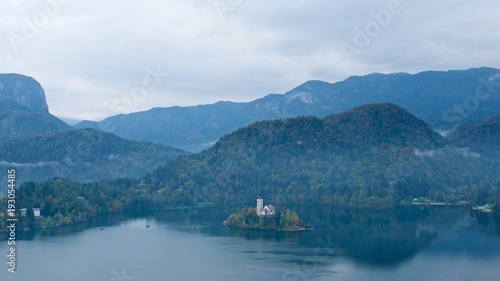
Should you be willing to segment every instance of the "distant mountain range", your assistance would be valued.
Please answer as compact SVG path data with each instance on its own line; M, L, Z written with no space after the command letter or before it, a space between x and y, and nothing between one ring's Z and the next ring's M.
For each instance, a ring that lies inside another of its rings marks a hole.
M191 151L199 151L212 145L222 136L257 121L279 119L301 116L310 116L323 117L369 103L390 102L401 106L439 131L450 131L462 125L476 123L500 114L500 70L492 68L477 68L461 71L427 71L413 75L405 73L383 74L376 73L364 76L354 76L335 84L319 81L308 81L283 95L272 94L251 102L242 103L228 102L220 102L213 104L187 107L154 108L147 111L109 117L101 122L85 121L75 125L75 128L93 128L112 132L122 137L134 140L161 143Z
M189 107L156 108L149 111L111 117L100 123L83 121L82 127L106 128L116 133L123 132L127 137L162 143L169 142L195 150L212 145L210 149L198 154L176 158L188 153L164 145L125 140L115 135L92 129L75 130L50 114L42 87L30 77L12 74L0 75L1 95L0 124L5 132L0 139L0 166L20 168L19 181L39 181L55 176L67 177L76 181L89 181L123 177L139 178L158 166L162 167L143 180L144 185L161 192L158 200L173 203L220 202L223 197L238 200L261 190L277 201L287 198L293 201L307 200L314 202L313 196L324 194L335 197L335 189L350 190L349 197L342 197L339 202L362 202L360 193L368 186L378 190L372 199L383 205L390 205L393 200L436 193L446 186L461 186L465 183L478 183L486 176L494 178L500 169L497 160L500 104L497 83L500 71L492 68L481 68L464 71L426 72L414 75L402 74L356 76L335 84L311 80L284 95L271 95L249 103L220 102L212 105ZM377 99L398 100L403 106L390 103L368 104L344 111L349 105ZM446 139L431 128L450 129L461 126ZM390 188L397 196L386 196L382 188ZM315 186L319 189L304 193L303 186ZM212 194L207 198L199 198L198 194ZM312 115L316 116L289 118L296 115ZM221 184L231 190L219 189ZM332 115L328 112L345 111Z

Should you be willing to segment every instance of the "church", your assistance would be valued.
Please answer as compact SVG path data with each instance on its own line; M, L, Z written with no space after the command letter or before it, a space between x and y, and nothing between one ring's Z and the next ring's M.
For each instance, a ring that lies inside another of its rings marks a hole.
M264 216L272 215L275 213L275 209L273 205L270 204L265 206L263 204L263 199L259 198L257 200L257 204L256 211L257 215L261 216L265 215Z

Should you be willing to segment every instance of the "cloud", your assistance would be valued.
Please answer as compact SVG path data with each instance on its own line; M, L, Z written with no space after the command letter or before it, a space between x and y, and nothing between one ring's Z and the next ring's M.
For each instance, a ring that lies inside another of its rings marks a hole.
M468 147L463 147L465 148L457 148L456 150L460 153L465 157L472 157L477 158L481 157L481 154L471 151L472 150Z
M436 155L441 155L443 151L442 149L434 150L429 150L421 151L418 149L416 149L414 153L415 155L416 156L422 158L432 158Z
M48 162L28 163L20 163L14 162L0 161L0 166L18 168L27 168L42 167L59 165L61 164L57 162Z
M100 119L117 114L109 104L140 85L148 67L159 66L171 75L130 111L146 110L155 106L193 105L214 102L220 100L246 101L261 97L269 93L284 93L307 80L318 79L333 82L345 79L351 75L361 75L373 72L417 72L430 69L441 70L487 66L500 67L491 63L500 62L500 55L497 50L500 43L500 20L496 13L500 8L500 1L486 0L477 2L448 0L438 2L399 0L400 12L391 14L390 21L380 23L380 29L353 58L346 58L340 47L342 43L354 45L357 28L364 31L378 21L373 15L386 10L396 0L354 1L301 0L297 1L265 1L261 0L221 1L232 5L221 18L214 6L215 1L188 0L110 1L95 1L44 0L12 2L0 11L2 33L0 48L0 72L16 72L32 76L44 86L51 112L57 115L82 119ZM48 15L46 23L42 21L30 38L18 46L19 52L14 52L9 35L23 36L23 28L44 12ZM39 3L60 3L57 9L47 10Z
M435 156L439 156L446 155L446 149L428 150L421 151L417 149L414 152L415 156L419 157L420 158L434 158ZM481 157L481 154L474 152L468 147L463 147L465 148L453 148L452 152L453 151L457 153L462 155L464 157L472 157L477 158Z

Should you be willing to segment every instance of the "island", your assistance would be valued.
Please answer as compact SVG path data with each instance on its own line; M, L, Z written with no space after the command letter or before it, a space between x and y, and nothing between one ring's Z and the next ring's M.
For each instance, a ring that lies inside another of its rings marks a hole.
M306 227L302 219L297 214L297 213L288 209L279 210L275 210L274 206L271 205L263 206L263 199L257 199L257 208L246 207L230 215L228 219L223 223L226 225L246 229L265 230L288 231L298 231L313 230L311 228Z

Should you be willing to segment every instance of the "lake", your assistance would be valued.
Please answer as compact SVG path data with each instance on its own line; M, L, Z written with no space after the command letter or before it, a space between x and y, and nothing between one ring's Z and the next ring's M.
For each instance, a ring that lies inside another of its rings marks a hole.
M236 207L214 207L156 211L143 214L123 214L98 218L89 223L41 230L33 233L17 233L17 274L7 272L7 240L0 241L3 268L0 272L0 280L94 281L215 280L385 280L434 280L439 281L486 280L500 280L500 219L484 214L477 214L460 207L399 207L393 210L378 211L306 206L298 207L286 206L296 211L313 230L305 232L275 232L245 231L224 226L220 224Z

